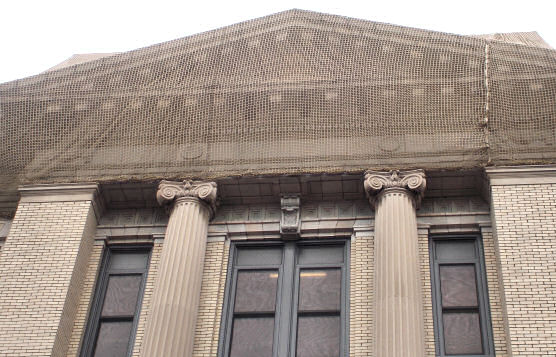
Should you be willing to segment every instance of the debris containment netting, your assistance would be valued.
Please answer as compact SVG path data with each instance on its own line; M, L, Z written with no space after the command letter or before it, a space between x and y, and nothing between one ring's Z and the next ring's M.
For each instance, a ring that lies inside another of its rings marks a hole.
M556 163L556 50L402 27L297 10L293 10L193 36L52 71L0 85L0 188L23 183L170 179L190 177L205 178L246 175L354 172L368 169L409 168L468 168L493 164Z

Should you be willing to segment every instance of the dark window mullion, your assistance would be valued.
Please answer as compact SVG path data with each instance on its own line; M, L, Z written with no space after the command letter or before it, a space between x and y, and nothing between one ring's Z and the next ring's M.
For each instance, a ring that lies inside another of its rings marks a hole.
M279 326L277 344L277 357L290 357L289 349L291 338L290 334L293 322L292 313L292 307L294 302L295 260L295 255L296 251L294 243L287 243L284 247L282 285L282 289L279 300L280 302L279 307L277 307L277 315L279 320L278 325Z
M234 318L234 314L235 302L237 290L236 291L237 283L237 279L238 273L240 269L236 265L233 269L231 280L231 285L229 289L230 295L230 304L228 308L228 312L226 328L226 340L227 342L225 346L225 355L228 356L230 355L232 338L232 334ZM237 246L234 250L234 260L237 253Z
M250 266L246 265L244 266L236 266L235 269L241 271L243 271L248 270L246 271L253 270L277 270L282 266L280 265L258 265Z
M477 287L479 294L478 298L480 306L484 307L479 310L480 321L480 325L484 332L482 333L483 341L484 350L490 352L489 356L495 354L495 351L492 332L489 296L487 282L487 272L485 264L484 251L482 239L476 239L476 246L478 261L476 265Z
M142 270L132 269L126 270L128 269L113 269L109 271L109 275L111 276L124 275L142 275L147 271L143 269Z
M275 312L273 311L258 311L256 312L235 312L233 315L234 318L238 317L239 318L247 318L268 317L275 317Z
M296 266L301 269L340 269L344 267L344 264L297 264Z
M339 310L334 310L336 311L329 310L331 311L298 311L297 313L297 317L302 316L341 316L341 311Z

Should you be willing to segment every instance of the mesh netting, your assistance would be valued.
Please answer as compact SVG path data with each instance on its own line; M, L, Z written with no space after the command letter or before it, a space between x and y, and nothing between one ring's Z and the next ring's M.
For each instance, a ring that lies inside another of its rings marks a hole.
M287 174L356 171L393 168L465 168L490 164L556 162L556 51L483 39L432 32L309 12L294 10L205 33L49 72L0 85L0 184L81 181L143 180L185 177L207 178L251 174Z

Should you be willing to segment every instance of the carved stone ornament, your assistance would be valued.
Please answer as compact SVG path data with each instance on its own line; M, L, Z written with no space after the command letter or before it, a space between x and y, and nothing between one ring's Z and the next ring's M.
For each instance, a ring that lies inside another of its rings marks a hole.
M285 239L300 239L300 200L299 196L295 195L288 195L286 196L282 196L281 201L281 208L280 231L281 236Z
M160 205L171 205L177 198L188 197L196 198L207 204L211 210L211 215L213 215L216 209L217 193L217 186L215 182L195 181L188 181L186 180L182 182L168 181L164 180L160 182L156 196L157 200Z
M413 193L416 206L418 208L424 193L426 186L426 182L425 175L423 170L418 170L404 171L392 170L388 172L369 171L365 172L364 188L369 199L372 205L375 206L377 196L382 192L391 189L404 189Z

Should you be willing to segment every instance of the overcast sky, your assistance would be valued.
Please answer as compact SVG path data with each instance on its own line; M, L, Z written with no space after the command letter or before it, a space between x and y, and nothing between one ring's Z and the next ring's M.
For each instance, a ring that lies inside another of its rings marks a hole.
M0 83L37 74L77 53L122 52L198 33L293 8L297 8L438 31L462 34L479 34L501 32L537 31L552 47L556 47L556 0L437 0L359 0L284 0L280 1L262 0L230 0L226 1L194 0L171 1L115 0L0 0Z

